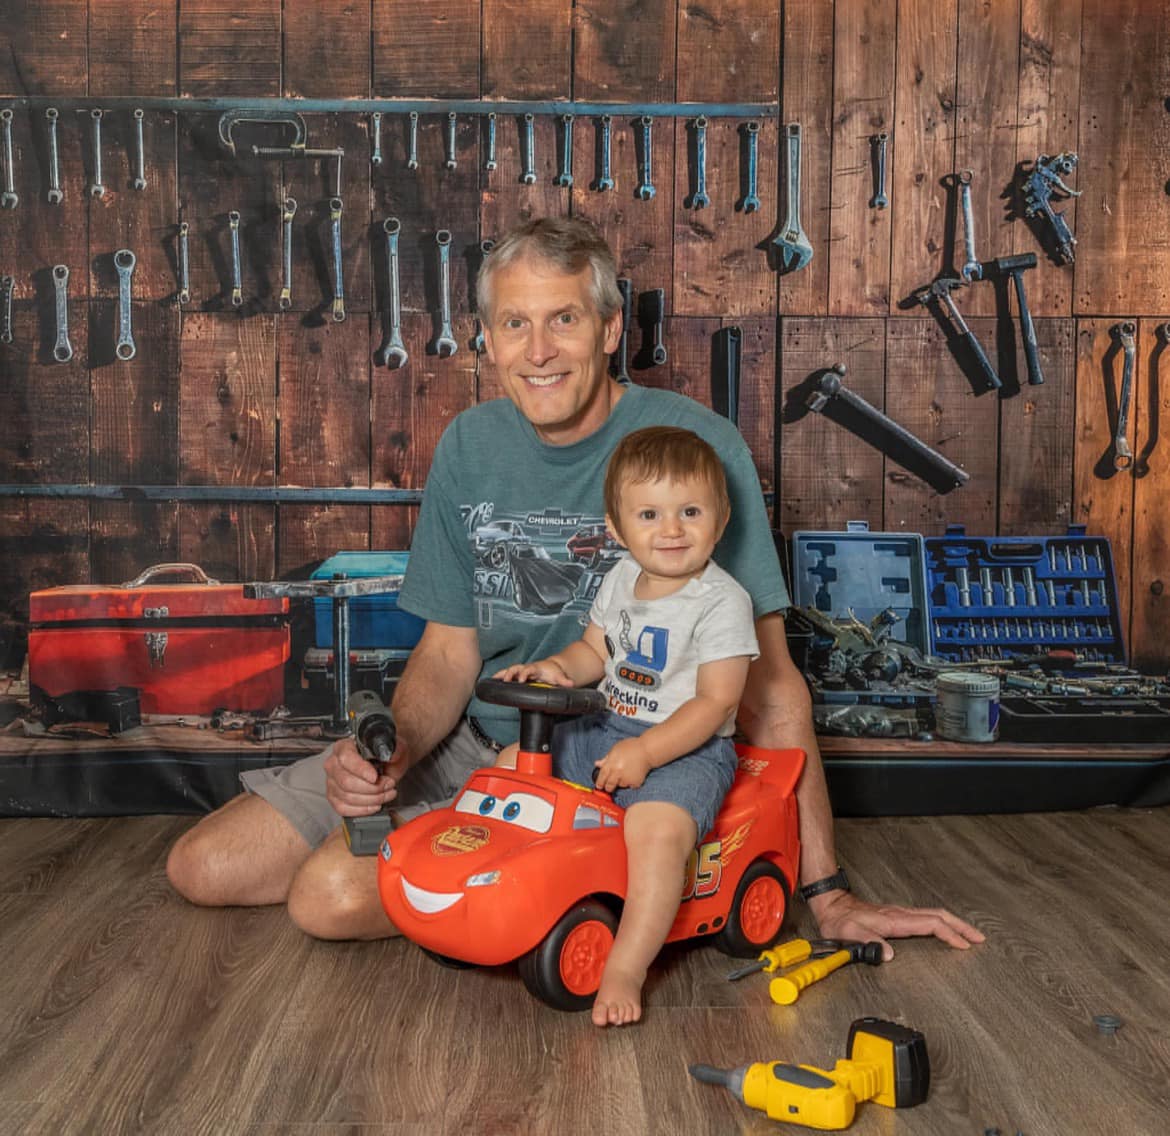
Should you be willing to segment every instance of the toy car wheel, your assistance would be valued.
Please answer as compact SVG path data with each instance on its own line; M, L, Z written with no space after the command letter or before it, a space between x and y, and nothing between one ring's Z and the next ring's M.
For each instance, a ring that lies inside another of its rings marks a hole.
M590 1007L599 986L604 966L613 943L618 920L612 911L600 902L588 900L577 905L562 917L540 944L519 960L518 968L525 985L531 994L554 1008L565 1011L579 1011Z
M714 946L732 957L753 957L773 944L780 934L788 902L787 884L781 871L771 861L759 860L748 867L737 888L725 927L714 938Z
M424 954L440 965L450 969L474 969L476 964L441 954L423 947L420 947Z

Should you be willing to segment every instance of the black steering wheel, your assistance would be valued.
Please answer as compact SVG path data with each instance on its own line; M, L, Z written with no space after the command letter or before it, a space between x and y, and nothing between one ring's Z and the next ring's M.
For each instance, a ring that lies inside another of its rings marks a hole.
M559 715L588 713L605 709L607 701L601 692L593 688L561 687L538 682L522 683L489 678L480 680L476 685L475 694L483 701L524 710L530 710Z

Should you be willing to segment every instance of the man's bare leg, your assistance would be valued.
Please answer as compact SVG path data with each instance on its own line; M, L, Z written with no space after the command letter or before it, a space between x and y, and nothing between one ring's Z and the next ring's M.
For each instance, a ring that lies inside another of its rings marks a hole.
M628 859L627 895L617 934L605 967L592 1012L592 1021L597 1026L630 1024L641 1019L641 993L649 965L660 951L678 911L687 860L698 836L693 818L680 807L666 802L641 802L627 808L623 825Z

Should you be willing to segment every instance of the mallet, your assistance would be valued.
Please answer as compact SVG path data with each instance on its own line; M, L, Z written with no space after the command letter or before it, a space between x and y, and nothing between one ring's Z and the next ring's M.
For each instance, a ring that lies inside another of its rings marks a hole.
M1019 308L1021 329L1027 365L1028 381L1029 385L1040 385L1045 383L1041 369L1034 325L1026 299L1023 281L1023 271L1037 266L1037 257L1035 253L1027 253L1012 256L996 258L993 263L998 274L1010 276L1014 283Z

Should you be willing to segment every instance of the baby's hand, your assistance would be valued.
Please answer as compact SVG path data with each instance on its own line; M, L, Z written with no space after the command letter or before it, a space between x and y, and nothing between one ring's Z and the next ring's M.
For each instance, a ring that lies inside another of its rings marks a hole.
M513 665L495 673L494 678L512 682L541 682L551 685L557 685L570 687L575 685L559 664L551 660L538 660L534 662Z
M595 784L598 789L611 793L619 788L636 788L642 785L653 765L640 738L628 738L620 741L612 747L606 757L596 764Z

